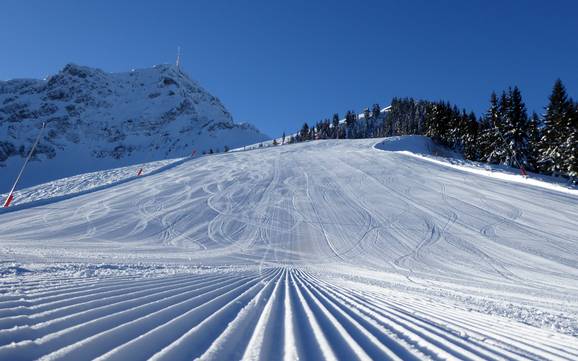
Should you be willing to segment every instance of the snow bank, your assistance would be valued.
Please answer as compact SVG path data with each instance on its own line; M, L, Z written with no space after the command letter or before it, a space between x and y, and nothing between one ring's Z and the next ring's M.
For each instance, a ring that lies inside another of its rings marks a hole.
M439 145L435 144L429 137L421 136L402 136L387 138L375 144L374 148L381 150L394 152L410 156L443 166L475 174L502 180L515 183L539 187L550 190L578 196L578 188L570 184L566 181L562 179L529 172L527 177L522 176L518 169L513 168L501 165L496 165L466 160L459 154Z

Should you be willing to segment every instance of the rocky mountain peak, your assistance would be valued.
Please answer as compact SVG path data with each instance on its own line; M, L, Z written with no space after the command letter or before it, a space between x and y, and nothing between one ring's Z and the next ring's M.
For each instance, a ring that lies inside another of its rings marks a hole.
M37 167L41 164L55 164L65 158L71 169L42 179L43 181L84 171L100 170L104 167L121 166L145 161L186 156L194 149L198 152L222 149L226 146L235 147L262 141L268 138L251 125L235 123L231 115L219 99L211 94L175 65L162 65L120 73L108 73L101 70L71 63L64 66L58 73L43 80L20 79L0 82L0 170L2 181L10 177L25 155L43 122L47 122L47 128L40 142L31 167Z

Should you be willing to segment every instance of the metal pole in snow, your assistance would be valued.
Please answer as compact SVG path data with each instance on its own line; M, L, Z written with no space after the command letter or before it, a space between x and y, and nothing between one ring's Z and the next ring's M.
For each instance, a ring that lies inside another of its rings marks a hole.
M3 206L4 208L9 207L9 206L12 201L14 197L13 193L22 175L24 170L34 151L39 141L44 129L45 129L46 124L47 123L43 122L42 127L24 163L17 177Z

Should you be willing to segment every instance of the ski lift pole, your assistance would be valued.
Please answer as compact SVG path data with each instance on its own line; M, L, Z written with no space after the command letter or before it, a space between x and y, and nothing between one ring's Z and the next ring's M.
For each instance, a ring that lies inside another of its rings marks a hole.
M35 149L46 126L46 122L42 122L42 127L24 163L15 181L3 206L5 208L9 207L12 201L13 201L14 196L13 194L26 166L30 159Z

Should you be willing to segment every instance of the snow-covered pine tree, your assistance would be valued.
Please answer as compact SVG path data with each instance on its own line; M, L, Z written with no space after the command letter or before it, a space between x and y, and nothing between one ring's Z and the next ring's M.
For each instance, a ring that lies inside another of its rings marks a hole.
M345 120L346 126L346 137L349 138L355 138L355 131L354 131L357 118L356 114L352 111L348 111L346 114Z
M300 135L300 139L301 141L305 141L309 139L309 126L307 122L306 121L303 125L299 135Z
M528 124L528 155L527 159L528 165L529 170L536 172L540 171L539 170L539 165L538 163L540 155L540 125L541 121L538 115L534 112L531 117Z
M490 122L489 118L486 114L485 116L479 118L479 127L477 145L478 143L478 159L485 162L489 157L491 153L492 149L492 141L491 137L492 133L491 131L493 127Z
M440 109L440 105L436 103L433 103L429 105L425 119L425 129L424 134L434 140L438 132L437 129L437 124L439 116Z
M461 151L461 133L460 124L462 116L460 111L457 106L449 107L450 104L448 102L448 111L446 115L446 120L447 126L446 133L444 134L442 139L445 139L445 143L451 148Z
M570 110L568 118L567 127L568 136L562 147L564 160L564 171L573 183L578 183L578 104L570 100Z
M462 133L462 141L463 153L465 158L471 160L478 160L479 158L478 136L479 130L479 124L477 120L476 116L472 111L464 118L466 130Z
M567 133L568 129L567 125L570 123L568 119L572 110L573 105L568 101L566 90L560 79L555 82L549 101L544 118L544 127L540 144L540 155L539 164L542 172L550 175L559 176L564 174L565 153L564 144L570 134Z
M526 107L522 99L522 95L517 86L512 89L510 88L507 95L505 96L503 114L503 136L505 140L507 148L505 163L509 166L522 166L527 167L528 161L528 152L529 124Z
M331 138L331 131L330 124L330 120L326 118L323 121L321 124L321 139L326 139Z
M380 115L381 110L380 105L376 103L372 106L371 117L374 119L378 119Z
M499 103L495 92L493 92L490 99L490 108L486 114L486 118L490 127L485 132L483 136L485 145L487 149L485 161L489 163L500 164L505 159L506 145L502 136L502 127L503 129L502 120L502 112L504 107L504 103L501 99Z
M317 136L317 139L322 139L322 121L318 121L315 125L316 126L312 127L310 131L313 131L313 135L312 135L311 139L316 139Z
M315 127L311 127L309 130L309 134L308 139L310 140L314 140L318 139L318 134L316 133L316 129Z
M449 104L442 102L432 103L430 106L425 119L426 128L425 135L430 137L436 141L449 146L448 131L449 127L451 124L451 107Z
M507 93L505 90L503 90L498 102L498 110L499 118L497 130L502 142L500 151L501 155L499 163L504 164L510 166L514 163L514 159L511 152L510 145L509 141L505 138L505 134L511 130L510 109L510 99L511 87Z
M332 128L333 132L332 137L335 138L339 138L339 117L338 113L334 113L332 120Z

